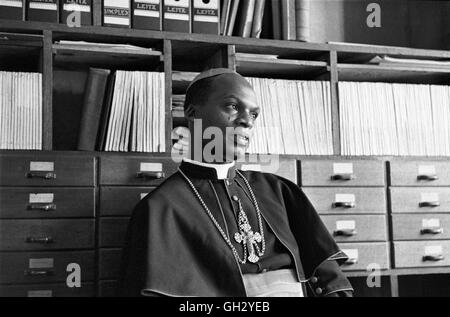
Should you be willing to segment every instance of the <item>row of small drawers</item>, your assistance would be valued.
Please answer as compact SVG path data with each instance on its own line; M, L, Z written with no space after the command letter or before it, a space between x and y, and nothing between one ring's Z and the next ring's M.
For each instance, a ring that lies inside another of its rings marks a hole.
M0 218L49 218L94 217L95 195L95 188L7 188L0 188ZM303 187L303 190L319 213L324 214L342 213L347 214L385 214L387 210L385 189L380 187L364 188L329 187ZM450 212L450 188L415 188L393 187L389 189L392 213L412 213L431 212L435 213ZM100 187L100 215L129 215L136 204L147 194L152 191L152 187Z
M269 160L264 158L265 163L244 163L237 166L243 169L258 169L263 171L276 173L304 186L386 186L385 162L374 160L347 160L343 159L315 160L303 160L297 164L297 160L289 159L282 159L274 156ZM0 180L0 186L95 186L96 157L88 156L67 156L44 152L38 155L0 155L0 169L2 173ZM99 184L104 185L129 185L134 186L157 185L165 178L176 172L178 164L169 158L126 157L114 156L101 156L99 161L100 169ZM394 186L450 186L450 163L440 161L436 162L392 161L388 163L390 184Z

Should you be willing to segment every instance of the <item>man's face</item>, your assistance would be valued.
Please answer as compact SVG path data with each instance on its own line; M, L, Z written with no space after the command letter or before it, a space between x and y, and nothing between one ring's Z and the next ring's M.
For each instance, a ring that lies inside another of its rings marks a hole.
M215 153L215 159L222 159L222 163L231 159L238 159L244 156L248 147L253 133L254 123L260 112L254 90L245 79L235 74L223 74L213 79L206 103L203 105L194 105L195 114L194 115L195 119L201 119L203 131L208 128L215 127L221 130L223 137L223 153ZM202 144L203 148L212 140L203 140Z

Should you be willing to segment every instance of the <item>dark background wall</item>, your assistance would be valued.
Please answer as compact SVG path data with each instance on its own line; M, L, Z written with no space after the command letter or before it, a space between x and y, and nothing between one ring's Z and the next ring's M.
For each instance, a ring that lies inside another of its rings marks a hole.
M401 46L432 49L450 49L450 1L422 0L311 0L311 18L310 22L311 32L311 42L321 42L336 41L369 44ZM381 7L381 28L368 28L366 21L369 14L366 10L369 3L378 3Z

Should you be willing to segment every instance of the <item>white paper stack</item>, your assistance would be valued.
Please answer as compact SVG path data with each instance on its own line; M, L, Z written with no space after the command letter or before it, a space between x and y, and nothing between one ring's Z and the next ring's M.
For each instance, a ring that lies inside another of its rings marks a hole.
M383 155L406 156L450 156L450 130L449 126L450 112L450 87L432 85L355 82L339 82L339 94L341 145L342 155Z
M165 152L165 98L164 73L152 72L145 72L117 71L113 98L109 120L106 140L105 151L128 152Z
M317 81L302 81L260 78L247 78L256 91L257 101L261 108L261 112L255 126L255 134L247 151L252 154L320 155L333 155L332 136L330 86L329 82Z
M30 150L42 150L42 75L38 73L12 72L0 72L0 149L10 149L17 150L21 149Z

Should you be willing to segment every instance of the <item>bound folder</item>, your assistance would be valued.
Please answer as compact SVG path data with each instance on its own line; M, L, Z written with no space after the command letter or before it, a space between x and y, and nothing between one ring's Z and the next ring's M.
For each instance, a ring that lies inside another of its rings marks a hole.
M162 9L161 2L163 0L133 0L132 3L133 14L132 15L132 27L138 29L143 29L161 31L162 29L162 22L161 13Z
M192 21L192 29L193 33L219 34L220 30L219 0L193 0Z
M191 0L164 0L164 6L163 10L164 14L163 19L163 30L168 31L188 33L191 33L190 10L191 8Z
M73 22L83 25L92 25L92 0L61 0L61 19L60 23L66 24L70 26Z
M130 0L104 0L103 7L103 26L121 27L128 28L131 26L131 19Z
M24 5L23 0L0 0L0 17L1 19L22 20L24 19Z
M58 21L58 13L59 5L58 0L27 0L27 20L32 21L52 22L57 23Z

